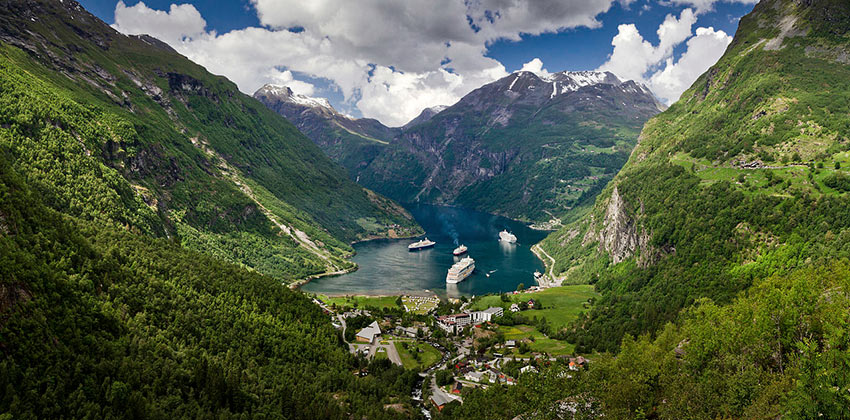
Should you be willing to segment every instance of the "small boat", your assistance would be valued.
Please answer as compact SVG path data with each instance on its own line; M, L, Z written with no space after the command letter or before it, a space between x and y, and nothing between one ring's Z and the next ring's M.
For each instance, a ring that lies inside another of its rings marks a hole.
M507 231L508 230L504 230L499 233L500 242L501 241L502 241L510 243L516 243L517 239L517 237L513 234Z
M460 246L455 249L454 248L453 255L455 256L459 256L464 254L467 253L468 249L465 245L461 244Z
M436 243L436 242L429 240L427 237L422 240L413 243L408 246L409 251L416 251L433 247Z

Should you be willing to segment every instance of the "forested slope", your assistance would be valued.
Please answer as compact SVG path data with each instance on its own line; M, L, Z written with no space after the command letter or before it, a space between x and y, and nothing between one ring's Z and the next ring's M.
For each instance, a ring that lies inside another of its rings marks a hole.
M676 317L680 310L705 297L724 304L759 279L850 255L845 245L850 237L850 209L845 185L850 167L850 68L845 61L850 42L850 3L830 0L803 2L775 0L759 2L752 13L742 19L734 40L718 63L700 77L679 101L647 123L627 164L600 196L590 215L550 236L541 246L557 260L554 270L568 282L594 282L603 295L590 312L573 326L571 338L581 350L616 350L624 334L652 333Z
M122 36L71 1L0 1L0 209L0 418L27 419L66 418L393 418L409 416L383 407L390 403L411 411L409 395L417 375L383 361L368 365L353 356L321 310L300 293L288 289L284 282L350 266L348 241L394 229L416 228L406 213L387 200L355 185L293 126L235 88L229 81L211 75L153 38Z
M331 161L296 128L253 99L240 93L230 81L210 74L152 37L124 37L85 11L75 2L2 2L7 12L0 16L0 66L2 73L0 138L11 148L13 165L26 176L54 209L89 220L109 220L138 232L177 239L185 246L287 280L350 267L343 258L352 252L347 242L362 238L416 231L415 223L401 207L349 181L343 169Z
M386 364L373 364L366 379L351 374L360 367L320 309L298 293L273 280L162 240L134 234L104 223L86 221L61 214L42 205L40 197L9 164L11 151L0 146L0 373L0 412L18 419L75 418L342 418L354 413L372 418L393 417L392 412L384 412L382 402L406 402L416 374Z

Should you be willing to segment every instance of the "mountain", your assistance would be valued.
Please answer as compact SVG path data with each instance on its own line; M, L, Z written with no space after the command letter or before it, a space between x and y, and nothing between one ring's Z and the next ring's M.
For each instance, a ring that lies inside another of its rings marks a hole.
M449 107L444 105L440 105L438 106L424 108L421 113L416 117L403 126L402 125L402 129L407 129L416 125L424 123L428 121L436 115Z
M70 0L0 1L0 209L0 412L0 418L402 418L401 414L383 409L386 400L412 411L409 396L418 375L385 362L366 365L352 355L319 307L284 283L353 265L343 258L352 252L347 241L396 229L416 229L405 212L391 202L356 185L296 128L223 78L212 75L153 38L123 36ZM369 379L351 374L368 368Z
M325 98L313 98L293 93L288 87L275 85L266 85L255 92L253 96L273 111L287 118L303 133L319 146L328 156L348 169L356 167L362 162L374 159L394 137L399 134L400 130L387 127L373 119L353 119L336 111Z
M399 130L374 125L375 120L353 120L323 108L301 105L286 92L281 95L271 94L279 88L265 87L254 95L272 109L289 119L336 161L342 163L359 183L401 202L423 201L431 203L460 205L527 221L558 220L572 209L590 201L625 162L641 127L647 119L661 111L663 107L646 88L632 81L621 81L611 73L589 72L562 72L541 77L529 72L518 72L475 90L450 107L424 110L421 115Z
M571 338L581 350L615 350L625 334L653 332L676 318L680 310L706 298L723 305L760 280L850 256L850 208L846 205L850 188L850 93L848 55L850 48L850 5L842 0L801 1L763 0L742 21L724 56L692 85L673 106L647 123L628 162L597 199L589 214L548 237L540 246L554 261L551 272L567 283L595 283L603 298L573 327Z
M344 169L333 163L291 124L251 98L239 92L231 81L213 75L149 36L130 37L122 35L89 14L76 3L6 2L9 8L0 19L2 47L3 91L4 142L11 148L16 170L26 174L54 210L87 220L104 220L144 234L166 237L185 246L287 281L353 267L345 258L353 252L348 242L371 237L403 235L417 230L409 214L394 203L349 181Z

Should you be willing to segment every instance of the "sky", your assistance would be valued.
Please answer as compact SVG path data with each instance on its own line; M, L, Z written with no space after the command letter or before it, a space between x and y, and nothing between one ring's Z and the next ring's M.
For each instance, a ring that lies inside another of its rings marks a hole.
M588 70L611 71L622 79L645 83L662 102L669 105L721 56L733 37L740 17L751 11L756 0L230 0L203 0L79 0L83 6L123 34L152 34L211 72L228 77L247 95L268 83L286 85L299 94L328 98L338 111L356 117L375 118L390 126L402 126L427 107L452 104L478 87L523 69L542 75L552 72Z

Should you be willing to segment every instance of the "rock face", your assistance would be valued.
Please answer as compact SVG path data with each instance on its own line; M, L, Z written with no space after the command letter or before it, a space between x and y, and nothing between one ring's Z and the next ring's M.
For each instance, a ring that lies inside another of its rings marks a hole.
M639 242L635 222L627 213L625 203L618 191L617 187L615 187L611 196L605 215L603 222L603 228L598 232L599 251L608 253L615 264L620 262L634 255L639 246Z
M611 259L612 263L616 264L637 255L638 266L645 267L657 262L662 258L675 252L675 248L671 246L666 246L659 249L651 245L651 234L646 228L638 229L639 219L643 214L643 208L642 204L639 213L635 215L629 215L628 205L619 193L617 186L615 186L609 200L601 228L594 239L598 242L598 252L607 254Z
M455 204L530 221L549 221L594 198L625 162L645 121L662 110L662 106L645 87L632 81L622 81L608 72L560 72L542 77L530 72L518 72L475 90L447 109L428 109L402 128L388 128L373 120L353 120L326 108L299 103L289 92L271 86L260 89L254 96L272 109L288 118L333 158L347 167L353 179L365 186L402 202L418 201L441 204Z

